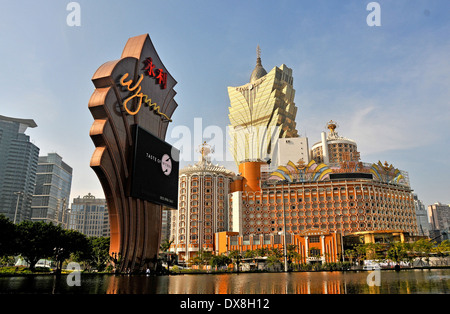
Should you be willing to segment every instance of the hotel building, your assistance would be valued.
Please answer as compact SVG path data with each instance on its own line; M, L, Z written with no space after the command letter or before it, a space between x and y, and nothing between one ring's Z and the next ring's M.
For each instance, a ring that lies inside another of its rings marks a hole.
M230 101L229 113L230 151L237 165L247 161L264 161L276 158L274 151L277 138L293 138L298 137L295 120L297 111L294 101L295 91L293 87L292 70L283 64L279 67L274 67L268 74L261 63L260 51L258 45L256 65L251 75L249 83L236 87L227 87Z
M228 196L230 192L230 184L235 174L221 166L211 164L209 155L212 151L209 145L205 143L200 146L201 156L199 162L181 169L179 173L179 197L178 210L171 212L171 236L174 241L170 250L178 254L179 261L186 262L193 257L200 251L213 251L214 247L214 233L229 230Z
M337 261L342 251L344 237L373 242L389 237L403 242L412 236L418 236L419 232L415 209L415 202L407 172L396 169L392 164L379 162L374 164L360 162L356 142L337 136L334 125L330 129L331 135L321 142L320 147L324 143L331 153L322 157L331 161L327 164L311 152L313 158L307 163L300 157L298 162L289 161L285 165L271 166L263 162L246 162L239 165L240 173L231 184L232 193L230 200L230 231L235 232L221 237L217 236L216 251L220 252L225 242L229 249L240 247L241 251L266 242L278 244L281 240L269 240L270 237L282 236L287 241L285 245L294 244L307 263ZM313 254L309 248L317 250ZM339 146L339 144L348 144L348 146Z
M308 139L298 137L295 120L297 110L295 106L292 71L284 65L273 68L268 74L262 66L258 48L256 66L247 85L236 87L227 87L231 105L229 109L231 150L240 172L230 182L230 191L228 209L228 222L222 230L217 229L214 239L214 250L217 255L235 250L242 252L264 248L284 248L293 244L305 263L341 261L346 242L376 242L388 239L404 242L420 234L416 217L415 202L407 173L386 162L368 163L362 162L355 141L339 135L336 130L338 126L333 120L327 123L328 134L322 132L320 141L308 148ZM181 185L187 180L180 180Z

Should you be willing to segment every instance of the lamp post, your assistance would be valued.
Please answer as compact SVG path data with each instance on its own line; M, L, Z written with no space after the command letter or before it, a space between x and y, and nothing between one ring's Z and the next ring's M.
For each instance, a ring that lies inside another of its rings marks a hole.
M337 215L341 218L341 233L340 231L341 239L341 246L342 254L341 252L342 257L342 261L343 263L345 262L344 253L343 236L343 214L342 214Z
M283 241L284 267L284 271L288 273L287 256L286 237L286 217L285 213L284 192L284 183L282 186L282 196L283 202L282 200L283 208ZM289 192L289 198L290 196L290 190Z
M15 211L14 220L14 224L16 224L17 213L18 211L19 199L20 195L23 195L24 193L20 191L18 192L14 192L14 194L17 194L16 208Z

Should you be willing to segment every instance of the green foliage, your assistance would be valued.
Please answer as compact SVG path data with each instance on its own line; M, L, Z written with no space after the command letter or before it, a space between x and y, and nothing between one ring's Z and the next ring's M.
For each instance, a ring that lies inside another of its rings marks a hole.
M89 265L99 271L104 271L107 264L111 259L109 254L110 238L102 237L90 237L86 240L88 240L88 247L87 251L83 255L83 260L87 261Z
M165 253L169 251L170 247L174 241L174 240L165 239L161 242L160 246L160 250Z
M7 218L3 215L0 215L0 257L8 255L13 255L17 254L17 238L15 225Z
M230 264L232 260L230 260L232 259L224 254L220 254L222 255L214 255L210 260L210 264L212 267L216 267L226 266Z
M401 262L406 260L408 254L407 251L408 247L406 243L394 242L396 243L392 243L387 251L386 257L391 260L397 263L397 264Z
M109 238L92 238L88 239L84 234L74 230L66 230L61 227L51 223L24 221L16 225L12 224L9 220L4 217L0 216L0 257L3 264L10 264L11 260L10 255L20 255L29 265L31 273L36 270L35 266L38 261L45 258L51 259L56 262L57 267L56 272L61 270L63 262L69 259L79 262L86 261L92 266L93 265L98 269L104 269L109 261Z

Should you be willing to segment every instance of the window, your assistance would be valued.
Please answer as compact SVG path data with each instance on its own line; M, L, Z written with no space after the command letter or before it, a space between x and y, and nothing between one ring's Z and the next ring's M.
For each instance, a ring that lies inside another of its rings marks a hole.
M320 241L320 240L319 236L310 236L308 237L309 243L319 243Z

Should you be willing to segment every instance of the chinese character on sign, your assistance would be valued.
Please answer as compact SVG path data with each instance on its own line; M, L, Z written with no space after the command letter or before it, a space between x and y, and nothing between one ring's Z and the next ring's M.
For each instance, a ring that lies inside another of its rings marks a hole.
M144 70L147 75L156 79L158 84L159 84L162 89L166 89L167 81L167 73L162 70L164 69L155 69L155 65L151 57L148 57L144 62L145 66Z
M158 75L156 78L158 81L158 83L162 89L164 89L166 88L167 80L167 73L163 72L163 70L162 69L158 69L159 74Z
M154 71L155 65L153 63L152 58L148 57L144 62L146 66L145 66L144 70L145 70L147 75L151 77L155 77L155 75Z

